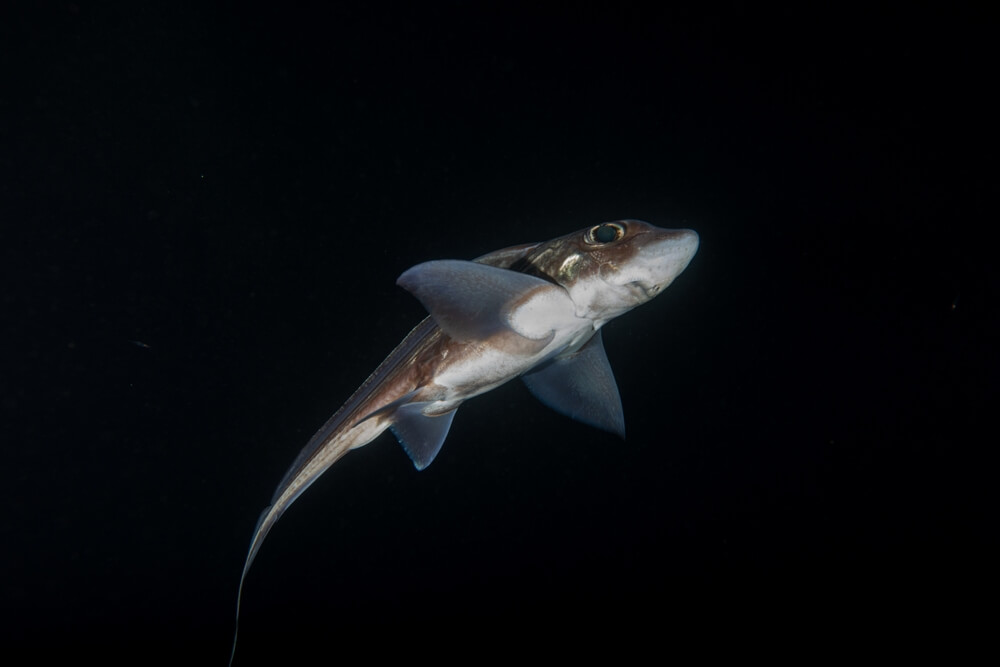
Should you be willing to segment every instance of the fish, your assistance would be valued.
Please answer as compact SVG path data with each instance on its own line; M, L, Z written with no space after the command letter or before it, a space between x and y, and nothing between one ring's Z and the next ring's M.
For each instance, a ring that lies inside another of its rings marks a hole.
M430 465L440 451L460 404L519 377L538 400L561 414L624 438L625 428L620 394L601 339L603 325L657 296L685 270L699 248L699 235L691 229L666 229L632 219L599 223L546 242L511 246L470 260L433 260L416 265L400 275L396 283L417 298L429 313L400 343L336 413L314 435L292 463L255 527L237 591L236 626L245 578L268 533L297 498L347 452L372 442L388 428L419 471Z

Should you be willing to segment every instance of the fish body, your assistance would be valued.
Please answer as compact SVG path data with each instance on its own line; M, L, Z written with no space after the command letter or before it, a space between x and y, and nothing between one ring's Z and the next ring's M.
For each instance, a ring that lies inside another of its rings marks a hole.
M509 247L469 261L441 260L422 263L404 272L396 282L417 297L429 312L307 444L287 472L257 524L241 576L240 587L267 534L279 518L306 489L349 450L365 445L390 428L419 470L430 464L440 449L460 404L519 376L539 400L567 416L624 437L624 423L619 393L599 335L605 323L658 295L685 269L698 249L699 237L694 231L662 229L638 220L624 220L592 226L550 241Z

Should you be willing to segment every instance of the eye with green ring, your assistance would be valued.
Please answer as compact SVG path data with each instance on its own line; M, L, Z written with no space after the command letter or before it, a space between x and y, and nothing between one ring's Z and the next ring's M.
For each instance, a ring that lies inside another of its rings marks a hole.
M603 223L588 230L585 235L585 242L591 245L604 245L621 239L625 234L625 230L624 226L618 223Z

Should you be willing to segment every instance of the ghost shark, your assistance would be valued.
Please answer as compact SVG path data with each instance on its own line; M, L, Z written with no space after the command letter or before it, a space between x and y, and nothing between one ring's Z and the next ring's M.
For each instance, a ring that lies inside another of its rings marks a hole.
M422 302L430 315L414 328L351 397L310 440L289 469L256 526L240 580L237 607L238 613L244 580L267 534L290 505L347 451L367 444L390 428L418 470L430 465L440 450L460 404L519 376L538 399L557 411L582 422L624 437L624 422L620 397L601 339L601 328L609 321L655 297L685 269L699 248L699 238L695 231L662 229L636 219L602 223L543 243L531 243L498 250L471 261L443 260L421 263L404 272L396 282Z

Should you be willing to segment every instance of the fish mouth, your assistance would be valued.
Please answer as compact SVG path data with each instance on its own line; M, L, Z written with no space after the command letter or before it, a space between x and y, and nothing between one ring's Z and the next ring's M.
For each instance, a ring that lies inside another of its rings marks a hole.
M700 240L697 233L688 229L664 229L651 227L643 230L629 240L631 253L626 253L624 258L612 257L599 266L598 276L610 288L618 292L631 307L648 301L664 291L686 268L698 250Z

